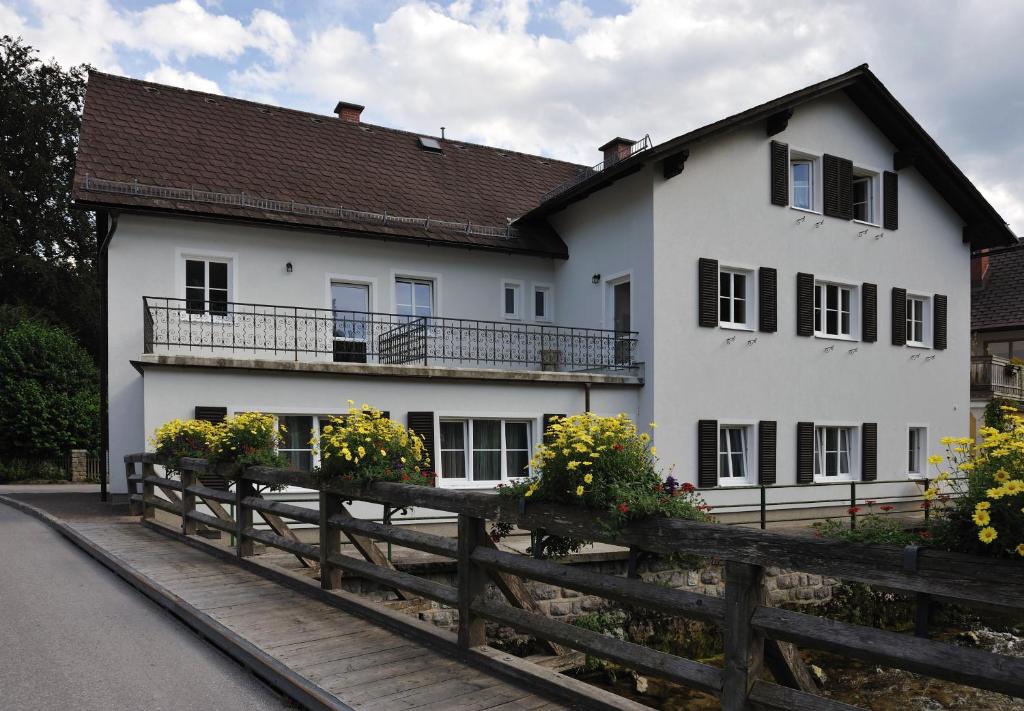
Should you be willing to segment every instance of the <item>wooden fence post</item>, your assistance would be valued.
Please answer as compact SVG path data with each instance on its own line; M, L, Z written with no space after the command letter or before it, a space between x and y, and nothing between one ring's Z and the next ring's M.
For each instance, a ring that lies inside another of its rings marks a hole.
M472 562L471 557L474 550L486 536L484 520L459 513L458 520L458 539L457 558L459 623L458 628L458 645L463 648L477 647L486 644L485 620L471 611L472 603L485 593L487 576L484 570Z
M142 488L143 493L142 512L142 517L145 521L154 519L155 513L155 508L149 503L155 495L155 490L153 484L144 480ZM156 475L154 466L151 464L143 464L142 469L142 474L144 478Z
M721 702L723 711L744 711L748 706L748 696L753 685L760 677L764 660L764 640L752 627L751 620L761 600L763 570L760 566L727 560L725 568L724 668L722 677L723 685Z
M182 533L187 536L197 534L197 522L189 517L189 514L195 511L196 505L196 494L190 493L188 489L196 483L196 477L194 471L187 469L183 469L180 476L182 487L181 499L182 511Z
M319 495L319 506L320 520L319 527L320 580L321 588L325 590L339 589L341 585L341 570L328 561L329 555L340 553L341 537L341 530L329 524L329 519L340 511L342 502L339 495L321 491Z
M125 465L129 507L129 516L141 516L143 512L143 508L141 502L136 502L131 499L140 492L135 480L136 472L136 467L135 463L126 461Z
M235 481L235 510L236 532L236 554L240 557L248 557L254 555L254 541L243 533L253 525L253 510L243 503L244 499L255 495L254 485L249 481L244 479L244 474Z

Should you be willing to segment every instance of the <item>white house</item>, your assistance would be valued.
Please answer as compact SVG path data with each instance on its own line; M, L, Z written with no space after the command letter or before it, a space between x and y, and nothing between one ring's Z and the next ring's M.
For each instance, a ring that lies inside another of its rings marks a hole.
M605 160L594 168L362 123L360 106L341 102L332 118L92 72L89 79L74 195L78 207L97 211L105 272L107 339L105 382L113 492L126 490L116 461L146 446L146 435L166 419L257 410L275 413L290 425L289 457L301 468L315 464L307 443L321 416L345 411L347 400L372 403L426 436L441 486L478 488L519 474L542 435L545 414L627 412L643 425L656 420L659 456L678 478L700 484L713 502L744 501L759 494L744 485L883 480L908 488L940 436L965 433L969 401L971 250L1012 243L1014 237L992 207L865 66L659 144L617 138L602 146ZM791 498L815 496L787 488Z

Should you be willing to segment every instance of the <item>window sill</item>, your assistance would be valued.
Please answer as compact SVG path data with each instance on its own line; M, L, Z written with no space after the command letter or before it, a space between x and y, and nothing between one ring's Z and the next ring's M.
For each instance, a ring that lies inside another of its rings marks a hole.
M850 222L857 224L875 228L881 228L881 225L877 223L855 219Z
M754 327L749 325L743 324L738 324L726 322L719 322L719 328L724 329L731 330L735 330L749 332L753 332L755 331Z
M451 479L446 481L439 476L436 480L436 487L446 489L485 490L494 489L503 484L507 485L515 483L520 479L509 479L482 481L472 481Z
M906 342L906 346L910 348L925 349L929 349L932 347L928 344L924 343L910 342Z
M817 210L805 208L797 207L798 206L789 205L790 209L797 211L806 213L814 215L822 216L823 214L822 212Z
M752 486L752 483L748 479L744 478L733 477L736 481L730 481L727 479L719 479L718 484L716 488L724 489L731 488Z
M826 476L819 476L814 477L813 484L845 484L854 482L855 480L852 475Z
M919 482L927 482L929 479L926 474L908 472L907 477L910 481Z
M821 333L814 333L815 339L840 341L845 342L859 342L857 338L850 336L832 335Z

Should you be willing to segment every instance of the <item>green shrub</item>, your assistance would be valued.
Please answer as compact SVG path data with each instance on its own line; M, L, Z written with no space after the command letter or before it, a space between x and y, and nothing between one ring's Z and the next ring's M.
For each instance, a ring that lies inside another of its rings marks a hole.
M68 333L59 328L31 321L24 321L10 326L0 333L0 423L0 458L27 458L55 456L74 448L95 450L98 446L99 412L98 374L89 356Z
M856 543L894 545L906 545L923 542L927 537L906 530L902 521L886 516L871 513L858 517L856 527L851 529L849 519L829 519L812 525L818 535L827 538Z
M68 476L64 469L53 462L42 460L20 459L12 459L0 463L0 483L13 483L37 481L60 481L67 480Z

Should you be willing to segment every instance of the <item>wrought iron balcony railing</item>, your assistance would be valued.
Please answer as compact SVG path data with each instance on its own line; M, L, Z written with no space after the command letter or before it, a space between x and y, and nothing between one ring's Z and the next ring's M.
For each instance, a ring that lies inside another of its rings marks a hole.
M177 298L144 297L144 352L148 354L207 354L221 356L240 354L276 359L400 365L411 364L456 367L584 372L633 371L637 370L637 333L600 329L439 317L416 317L393 314L218 301L200 301Z
M971 357L971 375L970 380L972 397L987 398L1000 397L1018 400L1024 400L1024 368L1010 360L1002 357L989 355L981 355Z

